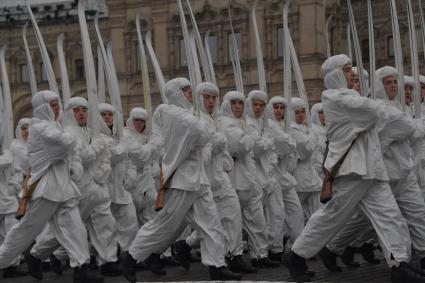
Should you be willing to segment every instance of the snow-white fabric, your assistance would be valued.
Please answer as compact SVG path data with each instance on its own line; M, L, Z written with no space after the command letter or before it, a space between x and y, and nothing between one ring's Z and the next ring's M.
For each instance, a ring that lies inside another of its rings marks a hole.
M219 131L223 132L227 139L228 150L234 161L234 167L228 172L232 183L232 186L237 192L242 211L243 227L248 233L251 258L267 257L267 248L268 244L266 231L266 225L262 203L263 192L256 180L256 172L255 162L252 155L253 153L254 139L247 130L246 123L243 115L241 120L235 117L231 109L231 102L234 100L246 101L242 93L234 91L230 91L224 96L221 108L221 116L219 117L218 124Z
M204 83L200 83L197 87L198 94L201 98L204 94L214 95L217 97L214 109L212 115L216 118L218 117L220 109L219 90L217 86L214 84L210 82L202 82ZM206 110L203 103L201 103L201 107L202 111L206 113Z
M153 219L154 213L154 199L156 199L156 190L154 186L155 184L153 177L153 163L157 157L156 148L148 139L148 131L146 125L142 132L136 131L133 124L134 119L142 119L147 123L149 119L149 116L146 110L140 107L136 107L131 109L125 130L124 128L123 142L126 143L129 150L128 155L130 160L137 170L136 181L133 187L129 188L137 213L138 220L140 225L148 220Z
M12 142L10 148L13 158L13 169L11 181L19 192L22 188L22 183L24 179L24 175L28 175L30 168L28 156L28 142L22 138L21 131L21 127L25 125L29 128L30 118L23 118L18 121L18 124L15 130L15 138Z
M395 68L388 66L386 66L376 70L376 98L379 99L385 100L389 100L384 87L383 81L386 77L393 76L397 78L399 77L399 73Z
M190 81L185 78L174 78L166 83L164 89L168 102L168 104L177 106L184 109L191 109L192 107L192 103L185 97L183 92L182 89L188 86L190 86Z
M319 112L323 112L323 107L322 103L316 103L311 109L311 114L312 126L311 128L316 135L317 139L316 148L314 152L314 159L313 163L317 173L322 180L324 175L322 168L323 160L326 147L326 139L327 141L326 132L326 128L320 121L319 116Z
M327 59L323 64L321 70L324 77L324 84L327 89L347 88L347 82L343 73L343 67L348 64L351 65L351 59L343 54L333 56Z

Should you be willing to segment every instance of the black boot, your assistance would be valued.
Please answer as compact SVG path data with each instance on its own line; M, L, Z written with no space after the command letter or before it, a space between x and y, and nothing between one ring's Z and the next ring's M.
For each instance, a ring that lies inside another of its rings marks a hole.
M86 264L80 267L73 268L73 283L103 283L104 279L96 270L90 269L88 264Z
M361 247L356 249L362 256L364 260L370 263L375 264L379 264L380 262L380 260L375 258L374 249L373 245L368 243L363 244Z
M161 276L166 275L166 271L163 269L163 265L161 262L160 255L158 254L153 253L144 261L148 267L149 270L153 273Z
M310 282L310 276L305 273L307 267L306 260L298 255L291 251L290 253L284 254L283 259L284 264L286 265L289 270L292 279L298 282Z
M354 248L353 248L350 246L348 246L340 257L342 261L346 266L353 267L360 267L360 265L359 263L354 261L354 252L355 254Z
M228 266L231 271L237 273L256 273L259 271L256 269L251 267L246 264L242 257L242 255L237 255L239 256L235 256L228 260Z
M282 260L283 252L273 252L269 251L268 254L268 259L272 261L281 262L282 262Z
M52 254L49 259L50 259L50 266L51 270L53 270L56 274L61 275L62 275L63 271L62 264L62 262Z
M391 282L396 283L425 283L425 277L424 277L412 270L408 263L402 262L398 267L394 265L391 269Z
M257 259L252 259L251 262L252 266L256 268L276 268L280 266L279 263L270 261L267 257L263 258Z
M165 256L161 258L161 262L163 265L170 266L178 266L180 265L179 262L176 261L173 256Z
M3 270L3 278L11 278L27 276L28 274L28 273L18 270L16 266L10 266L4 269Z
M174 245L175 252L177 261L187 270L191 269L190 268L190 263L191 247L187 244L185 240L179 240L181 241L177 241Z
M336 261L337 257L337 256L326 247L324 247L319 253L319 255L326 268L330 271L335 272L341 272L342 270L343 269L339 266L338 266Z
M121 276L122 272L122 270L118 262L108 262L100 266L100 273L104 276L112 277Z
M136 270L135 272L136 260L129 254L128 250L120 255L119 261L120 261L122 269L122 273L123 275L129 282L134 283L136 282Z
M240 274L229 271L227 267L225 266L218 267L212 266L210 266L209 269L210 278L211 280L224 281L228 280L231 281L237 281L241 280L242 276Z
M29 253L28 253L26 254L25 254L24 258L26 262L28 267L28 271L31 276L38 280L42 280L43 276L42 269L42 263L40 259L38 259Z
M425 269L425 257L421 259L420 262L420 267L423 269Z

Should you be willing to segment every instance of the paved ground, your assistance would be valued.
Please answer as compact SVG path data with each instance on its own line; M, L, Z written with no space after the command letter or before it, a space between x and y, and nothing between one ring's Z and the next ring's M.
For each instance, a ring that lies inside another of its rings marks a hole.
M381 260L382 264L374 265L366 263L359 258L356 259L362 264L359 268L344 268L344 271L340 273L332 273L327 271L319 260L311 261L307 261L310 269L316 271L315 282L358 282L377 283L390 282L389 271L386 264ZM167 275L162 277L155 276L148 271L139 271L137 274L139 281L152 282L156 282L161 281L165 282L180 281L209 281L208 269L199 263L193 263L190 270L186 271L180 267L171 267L167 268ZM291 282L288 270L283 266L274 269L260 270L258 274L250 275L245 275L243 278L244 281L276 281ZM72 283L72 271L68 268L63 275L59 276L50 271L44 273L44 280L38 281L28 276L27 277L12 279L0 279L1 283L34 283L36 282L45 283L49 282ZM126 283L125 279L121 277L113 278L109 277L104 281L108 283Z

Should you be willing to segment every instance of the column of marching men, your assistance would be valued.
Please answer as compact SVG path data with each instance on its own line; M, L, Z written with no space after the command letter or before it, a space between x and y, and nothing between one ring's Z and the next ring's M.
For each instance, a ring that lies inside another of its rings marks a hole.
M398 100L398 78L402 75L389 65L376 71L376 99L360 96L358 72L346 55L337 55L326 60L322 67L326 90L322 93L321 102L311 108L311 126L306 119L309 107L302 98L293 97L290 102L279 96L269 98L266 92L255 90L246 95L237 91L226 92L220 104L220 91L214 83L205 82L197 86L201 107L200 117L194 115L192 90L186 78L174 78L164 85L168 103L159 105L151 118L145 109L138 107L131 109L121 140L117 138L118 113L111 104L99 103L99 111L102 117L99 135L92 135L88 122L89 104L84 97L73 97L62 107L58 94L51 91L39 91L32 99L33 117L20 119L10 150L2 149L0 155L0 265L6 278L24 275L17 267L25 260L30 275L42 280L42 263L48 258L55 273L61 274L66 261L73 270L73 282L104 282L104 276L123 276L131 282L136 282L136 268L141 265L158 275L166 275L165 264L178 264L189 271L194 249L200 249L201 262L208 267L211 280L240 280L243 274L256 272L262 268L278 268L283 261L295 281L310 281L316 274L307 267L306 260L318 255L330 271L341 272L337 257L347 266L358 267L353 254L360 253L366 261L376 264L374 249L379 246L389 266L392 282L425 282L425 125L423 119L416 119L412 95L415 80L405 76L405 112ZM340 160L342 164L334 178L332 199L324 204L319 203L325 167L329 172ZM28 199L27 213L19 220L15 219L19 197ZM163 209L155 211L155 203L161 185L165 188ZM420 76L421 112L425 114L425 77ZM292 124L285 128L285 115L292 115ZM21 192L25 185L32 191L29 196ZM244 257L244 233L249 256ZM152 128L146 127L152 118ZM413 264L412 256L420 264Z

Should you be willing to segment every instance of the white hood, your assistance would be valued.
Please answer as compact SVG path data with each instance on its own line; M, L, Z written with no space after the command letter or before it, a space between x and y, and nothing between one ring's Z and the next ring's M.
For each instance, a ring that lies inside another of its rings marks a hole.
M413 77L411 76L406 76L405 74L404 79L404 81L405 85L409 85L413 87L415 87L415 82Z
M304 100L298 97L295 97L291 98L291 108L292 112L291 114L293 119L291 120L295 122L295 110L298 109L305 109L306 113L308 110L307 106ZM306 122L305 120L304 123Z
M263 102L266 106L268 102L268 97L266 93L262 91L258 90L252 90L248 95L248 97L245 103L245 115L250 118L255 119L256 119L254 113L252 103L253 100L259 100ZM262 119L265 115L265 108L262 114L258 119Z
M325 128L324 127L321 123L319 117L319 112L323 112L323 104L321 103L317 103L313 105L311 109L311 120L312 124L314 124L321 128Z
M276 104L282 104L286 106L286 100L281 96L275 96L270 99L265 111L266 111L266 114L265 114L267 118L272 120L273 121L281 123L285 122L283 118L282 121L277 121L277 119L275 118L273 105ZM286 111L285 114L286 116Z
M136 132L134 128L133 121L133 119L140 119L145 121L145 128L142 133L138 132L136 133L143 134L149 134L147 129L147 125L149 118L148 112L144 109L140 107L136 107L132 108L129 114L129 118L127 120L126 124L126 128L132 131Z
M245 96L241 93L237 91L228 91L223 98L223 101L221 107L221 111L220 115L225 116L231 118L237 119L234 115L231 109L231 101L235 100L239 100L244 102L244 106L246 104L245 101ZM245 113L244 114L243 112L242 117L244 117ZM245 111L245 106L244 108L244 113Z
M108 112L113 113L114 120L113 124L115 125L117 121L116 112L115 108L110 104L106 103L100 103L98 107L99 111L99 113ZM102 118L100 122L101 123L100 130L100 132L106 135L111 135L111 131ZM113 127L112 133L115 135L116 133L116 127Z
M220 109L219 92L219 91L218 87L214 84L210 82L205 82L198 84L197 89L200 97L207 93L210 94L214 95L217 97L215 106L212 114L214 117L218 117ZM203 99L201 99L201 109L204 113L208 114L204 106Z
M184 88L188 86L190 86L190 82L188 79L184 78L174 78L166 83L164 88L165 94L168 100L168 104L177 106L181 108L186 109L188 110L192 108L192 103L186 99L182 90Z
M15 130L15 135L16 139L20 140L21 141L26 142L23 138L21 132L21 127L24 125L29 125L31 119L29 118L21 118L18 122L17 126ZM1 125L0 127L1 129Z
M332 89L347 88L347 82L343 73L343 67L348 64L352 63L350 59L344 54L339 54L341 55L336 55L329 58L322 64L322 68L321 70L324 77L324 84L327 89Z
M50 106L50 102L54 100L57 100L60 105L60 99L58 95L54 92L49 90L45 90L43 91L38 92L33 96L32 101L33 113L33 117L38 119L43 120L55 121L55 116ZM61 116L60 114L59 117Z
M365 82L367 90L367 93L371 92L370 91L369 86L369 74L364 68L363 70L363 74L366 81ZM352 72L357 76L359 75L358 68L356 67L352 67Z
M384 78L388 77L389 76L394 76L399 79L399 74L397 70L395 68L388 66L386 66L381 68L376 71L376 98L379 99L386 101L389 101L388 97L385 90L383 82ZM394 98L393 102L397 102L397 98ZM401 109L401 106L397 108ZM398 104L398 103L399 102L395 103Z
M65 106L65 112L64 117L65 117L64 121L64 125L68 127L79 127L79 125L75 118L73 111L74 108L81 107L85 107L88 111L88 103L86 99L82 97L72 97L67 103Z

